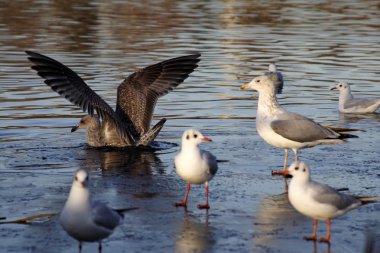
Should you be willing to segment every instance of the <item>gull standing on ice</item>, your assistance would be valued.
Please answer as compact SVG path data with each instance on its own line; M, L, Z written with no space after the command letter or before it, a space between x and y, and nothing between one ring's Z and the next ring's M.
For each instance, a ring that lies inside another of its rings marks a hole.
M330 90L339 90L340 94L339 95L339 111L342 113L374 113L380 106L380 98L376 99L374 99L354 98L352 94L351 93L350 86L349 84L345 82L341 82L330 88Z
M175 157L175 166L177 174L185 181L187 182L187 189L185 197L183 201L179 203L176 203L176 206L182 206L186 207L187 203L188 195L190 191L191 184L205 184L206 198L206 204L202 204L198 205L198 209L209 209L209 205L208 196L209 188L208 184L209 182L217 172L218 168L216 157L209 152L204 150L200 149L198 145L202 142L211 142L212 140L208 138L203 136L202 133L197 130L193 129L188 129L183 133L180 153Z
M307 240L317 240L317 232L318 220L322 220L327 222L327 232L326 236L319 239L320 242L329 242L331 235L331 219L342 215L349 211L362 205L380 200L380 197L363 197L346 195L327 185L313 181L310 176L310 168L305 162L299 161L295 161L284 173L292 175L288 190L289 201L296 210L304 215L314 219L314 230L312 236L308 237L303 237Z
M240 89L243 90L250 88L259 92L256 121L256 128L259 135L269 144L278 148L283 148L285 152L283 171L272 171L272 174L278 174L282 175L286 168L288 156L288 149L292 149L295 155L295 160L298 160L298 149L307 148L322 144L335 144L346 143L343 139L357 137L343 132L358 131L351 129L343 129L323 126L304 116L284 110L277 102L275 81L277 77L271 74L256 77L251 82L241 86Z
M76 171L70 193L65 205L60 215L60 222L65 231L74 238L79 241L79 251L81 251L83 241L90 242L98 241L99 245L99 252L101 252L101 246L102 248L101 240L109 236L122 220L123 218L123 212L130 210L135 208L115 210L98 201L92 201L90 197L90 192L88 188L89 176L87 171L83 169L80 169Z
M72 128L72 132L80 128L87 128L87 143L91 146L98 147L107 146L116 147L139 146L148 146L155 138L163 126L166 120L165 118L161 119L154 127L150 128L154 110L158 98L168 93L185 80L194 70L198 65L200 54L196 54L179 57L160 62L138 70L130 75L118 86L117 95L116 110L114 110L97 94L72 70L58 61L38 53L26 51L29 60L34 64L31 68L37 71L38 75L45 79L45 83L62 96L88 113L89 115L82 118L77 126Z

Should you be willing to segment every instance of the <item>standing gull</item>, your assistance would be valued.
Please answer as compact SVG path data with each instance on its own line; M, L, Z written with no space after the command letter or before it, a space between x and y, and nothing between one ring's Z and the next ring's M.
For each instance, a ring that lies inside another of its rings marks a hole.
M255 78L249 83L241 86L240 89L243 90L250 88L259 92L259 96L258 103L256 121L256 128L259 135L269 144L278 148L283 148L285 152L283 171L272 171L272 174L283 174L287 165L288 153L288 149L292 149L295 155L295 160L298 160L298 149L307 148L322 144L335 144L346 143L343 139L348 138L357 137L343 132L355 131L350 129L343 129L323 126L304 116L284 110L278 103L276 97L276 90L275 83L276 77L273 75L263 75Z
M185 197L183 201L179 203L176 203L176 206L187 206L187 201L188 195L190 191L191 184L205 184L206 198L206 204L202 204L198 205L198 209L209 209L208 193L209 191L208 183L213 177L217 173L218 167L216 157L209 152L204 150L200 149L198 145L202 142L209 142L213 140L203 136L202 133L197 130L193 129L187 129L183 134L182 139L181 150L179 154L175 157L175 166L177 174L185 181L187 182L187 189Z
M65 231L74 238L79 241L79 251L81 251L83 241L92 242L99 241L99 253L102 247L101 240L108 237L123 219L123 212L134 208L119 210L112 209L100 202L91 200L90 196L90 192L88 188L89 177L87 171L83 169L78 169L75 174L73 183L66 203L60 215L60 222Z
M378 99L372 99L356 98L355 99L351 93L350 86L349 84L345 82L341 82L330 88L330 90L339 90L340 93L339 98L339 111L342 113L372 113L376 111L380 106L380 98Z
M88 113L89 115L82 118L77 126L72 128L72 132L80 128L87 128L87 141L90 146L98 147L107 146L116 147L139 146L139 145L148 146L155 138L163 126L166 120L165 118L161 119L154 127L150 128L154 109L158 98L166 94L172 90L185 80L194 70L198 65L200 54L196 54L179 57L167 60L138 70L127 77L119 86L117 90L117 95L116 110L114 110L98 95L72 70L58 61L43 55L30 51L26 51L29 60L34 64L31 68L37 71L38 75L45 79L45 83L62 96Z
M327 232L326 236L319 239L320 242L329 242L331 235L331 219L340 216L353 209L365 204L380 200L380 197L364 197L352 196L341 193L331 187L330 186L313 181L310 176L310 167L304 162L300 161L296 161L284 172L293 176L289 185L288 192L289 201L296 210L314 220L314 228L313 235L309 237L303 237L307 240L317 240L317 230L318 220L322 220L327 222Z

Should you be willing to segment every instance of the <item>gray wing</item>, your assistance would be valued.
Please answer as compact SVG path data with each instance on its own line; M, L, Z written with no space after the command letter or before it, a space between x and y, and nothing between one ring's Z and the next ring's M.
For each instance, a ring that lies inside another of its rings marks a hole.
M310 182L312 190L313 190L313 199L320 203L329 204L335 206L338 210L343 210L356 203L360 203L360 201L350 196L339 192L335 189L327 185L316 183L318 182L311 181L313 182Z
M133 140L127 129L124 129L122 122L118 120L117 116L113 109L97 94L72 70L58 61L38 53L26 51L29 57L27 58L34 64L31 68L36 71L39 76L43 78L45 83L55 91L73 104L79 106L84 111L93 117L95 112L99 115L102 120L109 120L117 127L122 137L128 139L130 143Z
M149 130L155 106L158 98L166 94L172 90L185 80L189 75L198 65L200 54L191 55L170 59L141 69L127 77L118 88L116 113L124 120L132 123L140 136Z
M96 225L104 227L108 229L113 230L119 223L122 218L122 216L116 211L110 208L104 204L102 203L97 201L92 204L92 212L91 214L93 218L93 220Z
M202 154L202 157L207 161L208 161L209 168L209 172L211 175L215 175L218 169L218 166L216 157L209 152L207 151L201 150Z
M345 109L352 108L367 108L374 105L378 103L380 107L380 99L353 99L348 101L344 104Z
M339 138L339 134L301 115L294 113L289 112L285 112L279 115L277 120L273 121L271 124L271 128L278 134L288 139L298 142L310 142L325 139L335 139Z

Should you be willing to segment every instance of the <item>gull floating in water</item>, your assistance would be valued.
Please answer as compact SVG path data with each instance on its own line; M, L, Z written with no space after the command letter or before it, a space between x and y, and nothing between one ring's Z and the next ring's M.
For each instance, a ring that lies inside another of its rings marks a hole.
M376 111L380 106L380 98L376 99L374 99L354 98L352 94L351 93L350 86L349 84L345 82L341 82L330 88L330 90L339 90L340 93L339 98L339 111L342 113L372 113Z
M283 89L284 83L283 76L281 72L277 71L277 65L276 67L275 63L270 63L268 67L268 71L263 74L266 75L273 75L274 82L276 87L276 94L281 94Z
M197 207L201 209L206 209L210 208L208 198L209 188L208 184L209 182L217 172L218 168L216 157L209 152L204 150L200 149L198 145L202 142L209 142L213 140L203 136L202 133L197 130L193 129L187 129L183 134L182 139L181 150L179 154L175 157L175 166L177 174L185 181L187 182L187 189L185 197L183 201L179 203L176 203L176 206L182 206L186 207L187 203L188 195L190 191L191 184L205 184L206 198L206 204L201 204Z
M295 155L295 160L298 160L298 149L307 148L322 144L335 144L346 143L343 139L347 138L358 137L353 135L347 134L344 132L357 131L359 130L338 128L323 126L304 116L284 110L277 102L275 81L276 77L272 75L263 75L255 78L249 83L241 86L240 89L243 90L250 88L259 92L259 96L258 103L256 121L256 128L259 135L269 144L278 148L283 148L285 152L284 164L282 172L272 171L272 174L283 174L283 171L286 169L288 156L288 149L292 149Z
M83 241L90 242L94 242L98 241L99 245L99 253L102 247L101 240L107 238L120 223L123 218L123 212L134 209L136 208L120 209L121 210L112 209L100 202L91 200L90 196L90 192L88 188L89 176L87 171L83 169L80 169L76 171L70 193L66 203L60 215L60 222L65 231L74 238L79 241L79 251L81 251Z
M327 228L328 228L326 236L319 239L320 242L329 242L331 235L331 219L340 216L353 209L365 204L380 200L380 197L363 197L346 195L327 185L313 181L310 176L310 167L304 162L300 161L296 161L284 172L293 176L289 185L288 192L289 201L296 210L304 215L314 219L314 228L313 235L309 237L305 237L306 240L317 240L317 230L318 220L327 221Z
M150 128L154 109L158 98L166 94L172 90L185 80L194 70L198 65L200 54L196 54L179 57L160 62L138 70L127 77L119 86L117 90L117 95L116 110L114 110L97 94L72 70L58 61L43 55L30 51L26 51L29 60L34 64L31 68L37 71L38 75L45 79L45 83L62 96L88 113L89 115L82 118L77 126L72 128L72 132L80 128L87 128L87 141L90 146L98 147L107 146L116 147L139 146L148 146L155 138L163 126L166 120L165 118L161 119L154 127Z

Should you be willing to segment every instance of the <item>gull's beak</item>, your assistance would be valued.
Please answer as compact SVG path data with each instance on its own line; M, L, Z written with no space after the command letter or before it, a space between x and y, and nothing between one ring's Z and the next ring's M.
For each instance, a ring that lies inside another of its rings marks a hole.
M77 126L72 127L71 132L75 132L79 127L79 125L75 125Z
M240 85L240 90L245 90L249 88L249 83L247 83L245 84L241 86Z
M283 175L291 175L289 170L285 169L284 171L283 169Z
M205 137L201 139L202 141L207 142L212 142L212 139Z
M336 86L332 86L331 88L330 86L330 90L337 90Z

